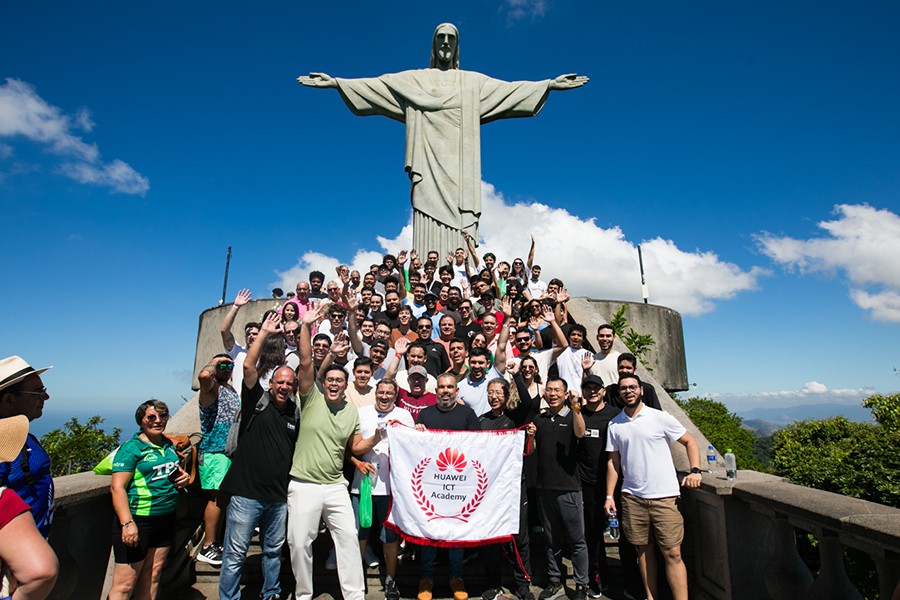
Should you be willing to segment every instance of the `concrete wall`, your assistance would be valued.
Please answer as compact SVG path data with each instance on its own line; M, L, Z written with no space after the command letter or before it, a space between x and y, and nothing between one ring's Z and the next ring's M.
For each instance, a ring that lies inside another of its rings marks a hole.
M656 342L646 357L653 370L653 375L662 387L669 392L689 390L681 315L668 307L634 302L580 298L573 298L568 302L569 314L578 322L584 325L588 331L588 338L594 343L597 327L609 321L623 304L629 307L625 314L631 328L640 334L650 334ZM616 351L627 352L627 348L617 339Z
M215 355L224 352L220 330L221 325L232 306L231 303L207 309L200 314L198 326L198 331L192 385L192 389L196 391L200 388L197 379L199 372L209 361ZM249 322L260 322L266 310L279 308L283 301L267 298L268 299L252 300L238 312L232 330L235 339L238 344L245 345L244 326Z

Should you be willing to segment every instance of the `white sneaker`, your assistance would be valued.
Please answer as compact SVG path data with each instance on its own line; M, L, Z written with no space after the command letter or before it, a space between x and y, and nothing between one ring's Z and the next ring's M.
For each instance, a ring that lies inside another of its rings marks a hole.
M377 556L371 548L372 547L367 546L365 551L364 564L369 568L378 568L380 562Z
M336 552L334 548L331 548L328 556L325 562L325 568L328 570L333 571L337 570Z

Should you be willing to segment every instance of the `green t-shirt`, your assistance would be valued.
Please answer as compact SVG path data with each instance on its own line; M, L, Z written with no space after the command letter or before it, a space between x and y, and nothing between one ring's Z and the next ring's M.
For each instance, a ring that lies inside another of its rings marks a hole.
M139 438L139 434L135 434L132 438L124 443L116 453L113 462L112 472L132 472L133 477L127 490L128 503L133 515L140 516L156 516L169 514L175 511L177 500L177 490L167 477L178 467L178 457L172 443L166 438L162 446L156 446Z
M345 449L349 440L360 432L358 411L355 406L345 401L338 407L330 406L317 386L313 385L309 393L301 396L300 432L295 446L290 474L294 477L309 482L325 484L340 483L343 479L342 471Z

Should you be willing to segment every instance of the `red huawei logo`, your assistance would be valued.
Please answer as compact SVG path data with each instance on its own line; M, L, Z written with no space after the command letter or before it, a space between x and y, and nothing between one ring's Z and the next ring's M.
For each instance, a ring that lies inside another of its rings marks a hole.
M436 461L436 465L439 470L443 472L452 467L456 472L461 473L467 465L465 455L456 449L448 448L439 454Z

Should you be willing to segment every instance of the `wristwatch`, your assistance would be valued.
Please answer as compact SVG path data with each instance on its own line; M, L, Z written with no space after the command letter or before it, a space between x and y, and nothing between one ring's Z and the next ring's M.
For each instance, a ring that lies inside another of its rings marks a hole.
M693 467L690 471L691 474L700 474L702 473L701 469L697 467Z

